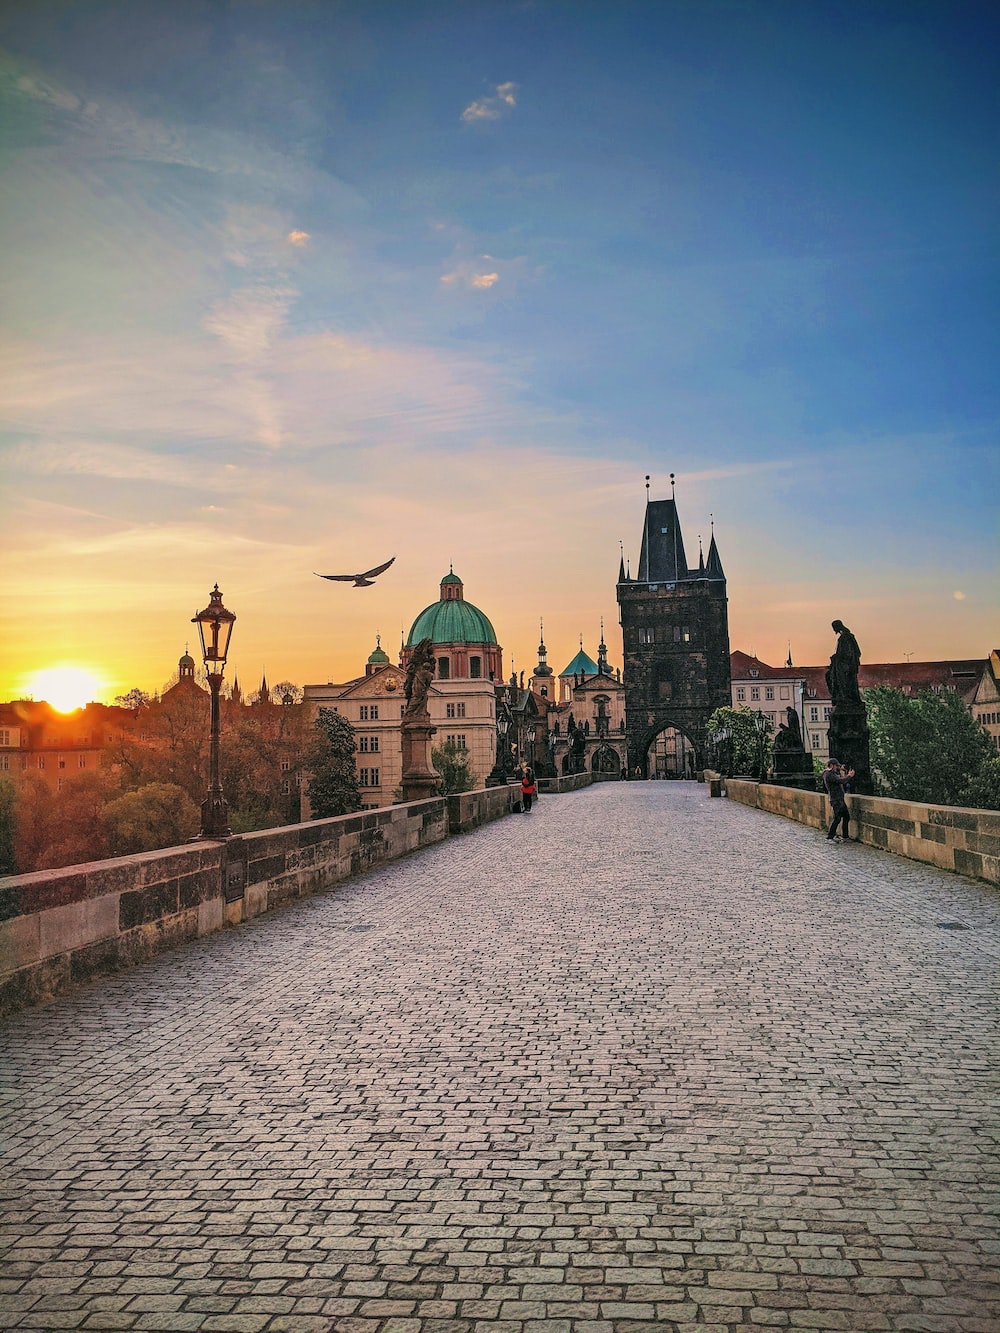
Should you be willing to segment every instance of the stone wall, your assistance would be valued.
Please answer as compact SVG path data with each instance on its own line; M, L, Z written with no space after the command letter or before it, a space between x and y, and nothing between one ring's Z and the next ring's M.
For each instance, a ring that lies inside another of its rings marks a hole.
M537 779L537 787L540 795L549 794L559 794L578 790L592 784L595 776L590 772L583 773L565 775L555 778Z
M510 787L418 802L159 851L21 876L0 878L0 1014L52 998L78 982L135 965L168 948L328 888L356 874L511 812L520 790Z
M847 798L851 816L851 834L866 844L952 871L1000 884L1000 812L940 806L875 797L852 795ZM729 798L789 818L825 832L831 818L829 803L824 794L739 779L726 779L725 786Z

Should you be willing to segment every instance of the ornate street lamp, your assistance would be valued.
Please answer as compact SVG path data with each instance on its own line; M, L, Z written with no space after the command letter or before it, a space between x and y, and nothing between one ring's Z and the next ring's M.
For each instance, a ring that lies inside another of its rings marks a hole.
M198 627L204 661L211 693L210 776L208 795L201 808L202 815L201 838L226 838L231 832L228 822L228 807L223 795L219 773L220 693L232 629L236 616L224 607L217 582L210 596L210 605L191 619Z
M504 696L496 700L496 756L494 766L486 780L485 786L503 785L506 781L509 762L507 737L510 729L511 716Z

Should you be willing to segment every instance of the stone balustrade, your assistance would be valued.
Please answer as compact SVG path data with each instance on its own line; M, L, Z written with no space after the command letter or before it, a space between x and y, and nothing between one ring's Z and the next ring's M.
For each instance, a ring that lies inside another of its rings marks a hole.
M511 786L428 800L209 841L198 841L176 848L0 879L0 1014L53 998L78 982L131 967L170 947L251 918L297 899L329 888L368 869L510 813L520 799L519 788Z
M877 797L848 795L851 835L866 844L995 884L1000 883L1000 812L934 805ZM723 782L729 798L825 831L832 815L825 794L744 779L729 778Z

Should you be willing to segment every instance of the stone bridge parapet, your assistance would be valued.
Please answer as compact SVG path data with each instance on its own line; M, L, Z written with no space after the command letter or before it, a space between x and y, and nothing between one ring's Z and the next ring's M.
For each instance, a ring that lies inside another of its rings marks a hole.
M131 967L168 948L252 918L295 899L323 891L352 876L509 813L520 800L519 788L511 786L428 800L209 841L196 841L181 847L0 879L0 1015L55 997L76 983Z
M848 795L852 836L871 846L995 884L1000 884L1000 812L926 804L881 797ZM831 817L829 802L824 794L772 784L732 778L723 780L729 798L816 828L826 828Z

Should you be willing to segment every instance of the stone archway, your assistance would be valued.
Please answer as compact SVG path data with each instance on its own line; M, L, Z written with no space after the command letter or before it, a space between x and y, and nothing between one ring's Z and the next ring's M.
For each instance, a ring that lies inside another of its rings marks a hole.
M668 725L655 734L649 742L646 755L646 769L648 776L663 779L679 779L694 778L697 765L697 750L689 735L680 727Z
M617 776L621 774L622 764L622 758L613 747L605 743L599 746L594 752L591 759L591 770L595 773L608 774Z

